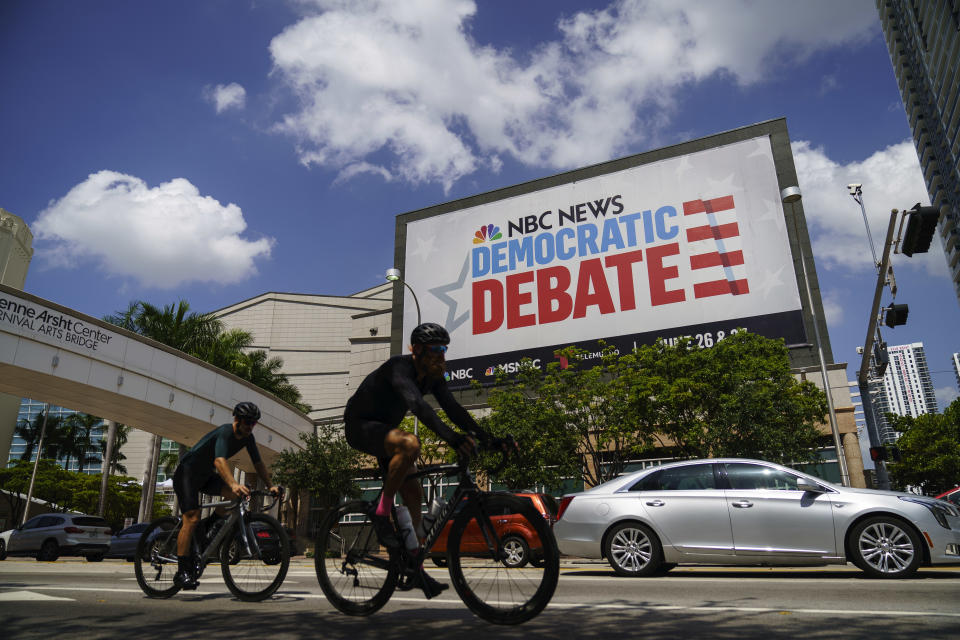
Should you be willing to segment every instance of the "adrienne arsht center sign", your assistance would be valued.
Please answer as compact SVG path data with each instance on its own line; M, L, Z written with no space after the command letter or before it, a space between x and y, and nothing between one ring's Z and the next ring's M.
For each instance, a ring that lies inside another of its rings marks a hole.
M496 193L485 203L430 215L430 210L399 216L398 226L405 225L404 278L419 296L423 320L443 324L453 337L447 359L451 386L462 386L470 380L491 381L497 368L515 369L522 357L530 357L541 367L554 359L555 349L574 344L595 353L600 338L624 351L657 340L690 336L699 346L708 347L740 328L793 343L806 343L799 295L770 138L764 135L496 199ZM418 318L408 295L401 324L405 343Z

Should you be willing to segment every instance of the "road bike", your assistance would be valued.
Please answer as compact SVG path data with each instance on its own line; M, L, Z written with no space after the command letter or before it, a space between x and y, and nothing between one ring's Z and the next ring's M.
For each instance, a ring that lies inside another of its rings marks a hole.
M507 493L483 491L477 485L468 467L468 458L461 457L456 464L430 465L413 474L414 478L459 476L459 481L449 501L441 509L418 549L409 552L405 546L385 547L379 543L372 520L378 501L350 501L329 512L320 528L315 551L315 566L321 588L332 605L342 612L351 615L369 615L383 607L397 588L406 589L413 585L425 559L442 534L447 536L445 561L456 592L469 609L480 618L496 624L518 624L529 620L541 612L552 598L559 577L559 551L548 521L527 499ZM518 566L515 561L518 532L525 532L524 541L535 560L528 566ZM503 451L501 463L490 475L495 475L506 463L507 453ZM396 539L403 540L403 533L397 528Z
M197 527L191 541L191 554L194 559L195 578L199 579L207 565L215 558L219 559L223 579L231 593L239 599L246 601L260 601L272 595L284 580L289 566L290 554L289 538L277 519L265 513L251 511L249 506L250 498L271 495L265 491L252 491L250 497L204 504L203 508L225 507L230 512L212 536L201 527ZM182 526L182 518L167 516L153 521L140 537L135 557L135 572L138 584L147 596L154 598L169 598L181 590L172 580L178 569L177 538ZM260 510L265 511L282 500L282 495Z

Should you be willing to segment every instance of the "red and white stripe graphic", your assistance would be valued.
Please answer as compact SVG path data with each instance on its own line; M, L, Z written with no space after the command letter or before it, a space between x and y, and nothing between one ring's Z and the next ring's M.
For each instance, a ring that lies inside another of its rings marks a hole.
M690 267L696 273L703 273L705 277L715 277L720 274L713 270L721 267L723 278L694 283L694 295L697 299L726 294L739 295L750 293L746 277L738 277L736 268L745 264L733 195L705 200L694 200L683 203L687 240L690 250Z

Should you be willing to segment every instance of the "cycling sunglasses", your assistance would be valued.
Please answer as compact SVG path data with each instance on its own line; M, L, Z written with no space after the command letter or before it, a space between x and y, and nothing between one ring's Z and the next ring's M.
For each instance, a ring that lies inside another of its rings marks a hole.
M241 424L245 425L246 426L252 427L256 425L258 421L254 419L246 418L241 418L240 420Z
M437 354L445 354L449 346L443 345L425 345L426 349L431 352Z

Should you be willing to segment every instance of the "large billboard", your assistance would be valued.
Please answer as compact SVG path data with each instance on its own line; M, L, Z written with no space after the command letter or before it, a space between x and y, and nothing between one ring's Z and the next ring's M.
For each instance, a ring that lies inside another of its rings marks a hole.
M474 205L432 215L408 215L398 218L398 238L403 238L404 281L416 292L423 320L442 323L453 337L447 357L451 386L492 381L497 368L512 369L526 356L542 367L554 359L556 349L574 344L596 355L599 338L623 351L657 340L690 336L698 346L708 347L741 328L793 344L806 343L801 303L770 136L759 135L723 144L524 192L506 193ZM417 307L407 293L402 316L403 337L417 324Z

